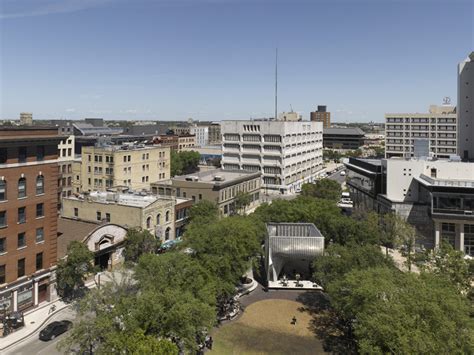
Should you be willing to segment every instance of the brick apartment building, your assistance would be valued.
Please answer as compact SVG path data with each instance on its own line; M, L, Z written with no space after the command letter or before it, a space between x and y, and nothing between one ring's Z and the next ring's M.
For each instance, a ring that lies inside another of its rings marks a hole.
M0 132L0 314L16 311L23 311L55 297L55 290L53 286L52 268L56 265L57 255L57 224L58 172L58 143L66 137L58 136L57 128L31 127L1 127Z

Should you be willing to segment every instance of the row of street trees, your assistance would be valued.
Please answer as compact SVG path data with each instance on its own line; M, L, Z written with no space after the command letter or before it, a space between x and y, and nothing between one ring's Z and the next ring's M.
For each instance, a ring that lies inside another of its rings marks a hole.
M121 352L135 354L176 354L180 349L193 354L210 328L215 325L219 306L235 294L238 281L251 265L252 258L260 252L260 243L265 232L264 225L257 219L237 215L219 220L217 206L207 201L202 201L192 208L190 214L191 221L186 232L182 246L164 254L155 254L159 245L149 232L133 229L129 230L125 247L126 270L115 274L114 280L88 292L85 296L75 301L79 316L67 338L61 342L62 351L92 351L98 354ZM77 269L81 269L81 282L86 276L86 271L77 266L87 264L92 266L92 255L82 256L78 264L75 246L64 263L68 265L62 275Z

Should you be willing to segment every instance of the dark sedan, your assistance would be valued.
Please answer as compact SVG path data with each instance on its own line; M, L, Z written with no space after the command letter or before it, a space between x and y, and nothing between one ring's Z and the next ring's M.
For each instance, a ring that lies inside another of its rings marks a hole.
M40 332L39 337L40 340L46 341L54 339L57 336L65 332L71 328L72 324L72 322L67 320L62 320L64 321L55 321L49 324Z

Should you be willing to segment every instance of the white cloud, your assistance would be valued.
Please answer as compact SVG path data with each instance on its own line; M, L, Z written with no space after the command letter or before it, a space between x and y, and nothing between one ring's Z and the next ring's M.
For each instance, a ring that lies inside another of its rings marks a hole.
M64 111L70 113L76 112L76 109L74 108L69 108Z
M2 0L2 6L0 14L0 19L7 19L36 16L43 16L52 14L67 13L98 7L102 5L116 0Z

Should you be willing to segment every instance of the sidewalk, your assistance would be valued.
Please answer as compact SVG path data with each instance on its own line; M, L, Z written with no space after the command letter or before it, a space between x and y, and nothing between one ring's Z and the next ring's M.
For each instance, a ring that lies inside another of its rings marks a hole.
M4 337L0 338L0 353L14 345L28 338L38 331L50 318L69 306L59 299L52 302L45 302L41 304L36 308L29 311L24 314L24 318L25 326L18 330ZM51 313L51 308L52 304L56 307L55 311Z

